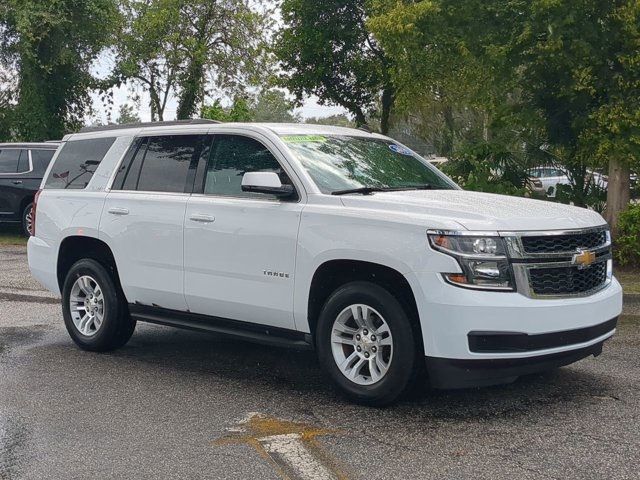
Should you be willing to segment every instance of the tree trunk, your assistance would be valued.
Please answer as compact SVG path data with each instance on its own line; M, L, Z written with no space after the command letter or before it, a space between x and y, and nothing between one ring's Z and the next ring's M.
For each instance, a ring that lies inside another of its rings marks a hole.
M387 135L389 131L390 125L390 116L393 105L395 100L394 95L394 89L390 86L386 86L383 90L382 94L381 103L382 105L380 130L383 135Z
M618 228L618 220L620 212L627 207L630 201L630 169L628 163L618 158L612 157L609 161L609 175L607 189L607 204L605 214L605 218L610 226L613 238L617 238Z
M363 111L358 107L357 107L352 110L352 112L355 116L355 121L358 128L367 124L366 117Z
M179 100L177 112L177 120L190 119L196 112L197 106L201 99L200 95L203 90L202 86L205 74L204 69L204 63L201 58L192 58L186 70L185 78L182 82L182 91Z

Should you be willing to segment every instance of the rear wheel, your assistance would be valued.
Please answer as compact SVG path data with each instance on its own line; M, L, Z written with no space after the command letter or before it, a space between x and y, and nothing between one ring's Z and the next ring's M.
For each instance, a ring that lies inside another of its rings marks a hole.
M318 353L322 365L341 390L351 399L368 405L383 406L392 403L407 390L414 373L417 348L409 319L398 300L386 290L375 284L367 282L352 282L341 287L332 294L324 305L319 318L316 337Z
M92 259L82 259L75 263L68 272L63 288L63 315L66 328L74 342L82 349L93 351L109 351L120 347L127 343L133 333L136 323L130 316L124 296L119 290L109 272L99 263Z
M22 213L22 230L24 235L28 237L33 235L33 226L34 228L33 219L33 203L28 204Z

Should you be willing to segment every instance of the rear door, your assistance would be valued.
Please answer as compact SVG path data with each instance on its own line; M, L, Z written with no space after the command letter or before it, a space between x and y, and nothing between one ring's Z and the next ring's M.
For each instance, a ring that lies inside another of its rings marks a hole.
M21 219L21 201L23 197L24 176L30 169L29 153L27 149L13 148L0 148L0 220L9 220L13 221Z
M119 168L105 203L100 224L100 235L111 247L115 257L122 286L128 302L183 311L187 309L183 291L183 227L185 210L193 181L193 176L200 152L203 136L174 134L143 137L136 139Z
M193 195L189 200L185 217L185 294L190 312L290 329L294 329L293 308L294 277L298 230L303 206L299 199L301 187L292 181L293 175L284 158L265 137L229 134L216 134L209 155L203 154L202 173L199 168ZM243 174L254 171L272 171L278 173L283 183L294 184L298 193L297 198L281 200L272 195L243 192L241 186Z

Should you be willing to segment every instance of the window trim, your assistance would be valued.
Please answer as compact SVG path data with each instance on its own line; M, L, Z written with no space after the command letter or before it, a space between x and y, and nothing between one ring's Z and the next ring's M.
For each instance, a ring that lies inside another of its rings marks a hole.
M0 173L0 177L5 177L5 176L9 177L13 176L24 175L33 172L34 168L33 167L33 163L31 153L31 149L22 147L11 147L7 148L3 148L0 150L17 150L21 152L18 158L18 163L16 167L20 164L20 157L22 153L26 151L28 155L29 170L22 172L9 173L9 172L4 173Z
M212 137L210 145L211 148L208 157L204 161L201 154L199 159L194 180L194 184L192 194L194 196L210 198L261 202L293 204L302 202L301 187L299 180L295 172L288 162L283 162L274 151L263 139L245 132L239 133L235 131L213 131L206 134ZM222 195L204 192L206 179L206 173L219 138L222 136L235 136L248 138L261 144L273 157L290 179L294 188L295 196L292 196L292 200L273 198L264 193L264 197L258 196Z

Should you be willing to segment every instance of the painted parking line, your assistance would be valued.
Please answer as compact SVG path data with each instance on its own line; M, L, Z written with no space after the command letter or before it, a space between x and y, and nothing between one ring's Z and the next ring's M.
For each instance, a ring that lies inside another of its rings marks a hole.
M228 429L229 435L215 442L214 445L247 444L251 446L265 459L269 462L281 478L289 480L346 480L347 476L339 465L322 447L316 437L334 434L338 432L318 428L313 426L270 417L256 413L251 413L234 427Z

